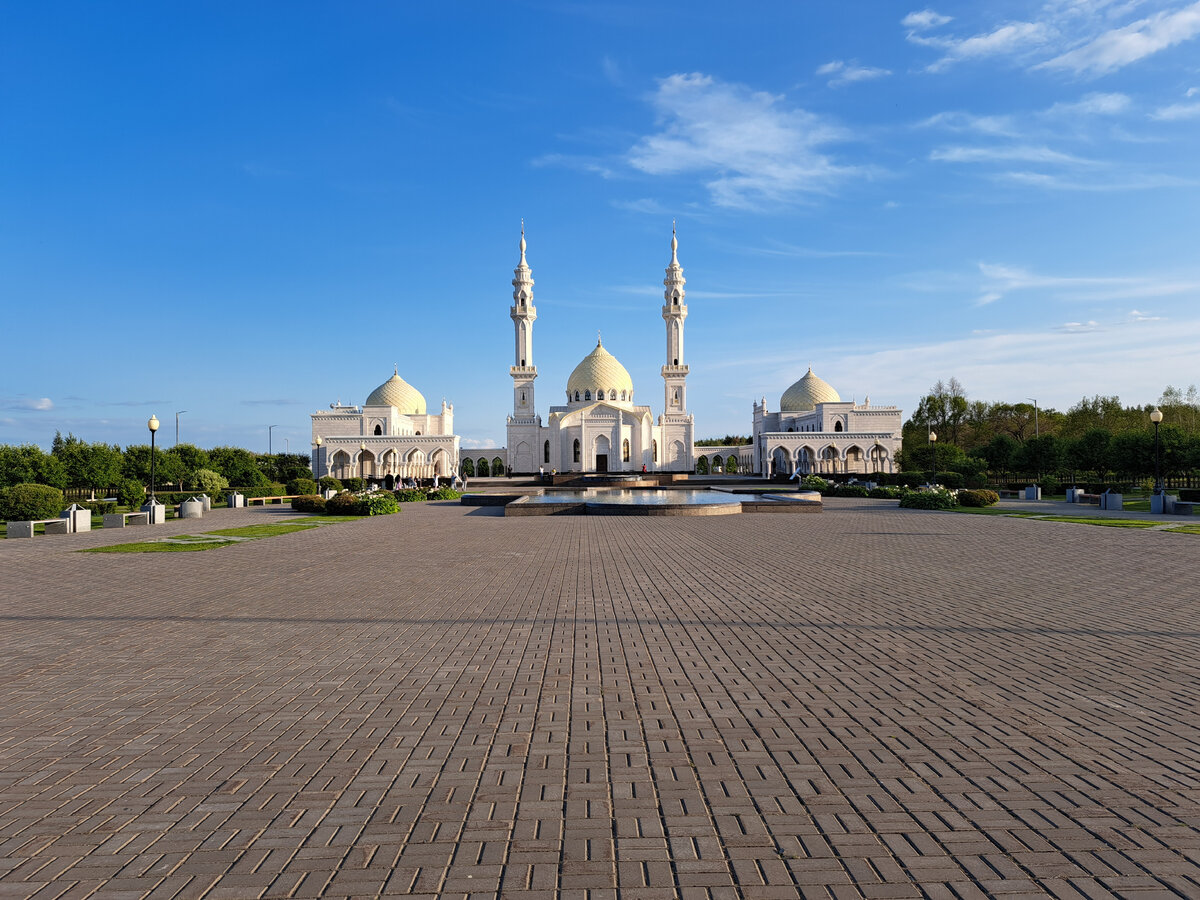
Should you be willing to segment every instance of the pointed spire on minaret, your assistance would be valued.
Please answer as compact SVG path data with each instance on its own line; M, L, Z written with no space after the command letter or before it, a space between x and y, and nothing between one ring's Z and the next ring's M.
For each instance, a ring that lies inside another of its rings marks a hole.
M533 289L534 281L532 277L531 270L527 263L526 254L527 245L525 235L523 217L521 223L521 235L519 243L520 257L518 265L514 270L514 279L512 280L514 301L518 305L533 305Z
M667 305L678 305L684 303L685 293L684 287L686 280L683 275L683 271L677 256L678 246L676 224L673 219L672 227L671 250L672 255L670 263L666 269L666 277L663 283L665 287L664 297Z
M597 335L597 347L602 346L602 341L601 332L602 331L598 330Z
M520 266L525 266L527 265L525 257L527 246L525 236L524 222L522 217L521 222L521 237L519 245L520 249Z
M677 266L678 264L677 254L678 244L676 232L676 220L673 218L672 229L672 238L671 243L672 257L671 264Z

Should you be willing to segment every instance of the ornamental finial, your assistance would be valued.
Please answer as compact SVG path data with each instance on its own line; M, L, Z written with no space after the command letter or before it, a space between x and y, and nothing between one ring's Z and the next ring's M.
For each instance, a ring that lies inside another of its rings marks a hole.
M672 259L671 261L672 265L678 265L677 254L678 243L676 233L676 222L673 218L672 229L672 237L671 241Z
M527 246L525 236L524 222L522 216L521 223L521 237L519 245L521 257L520 260L520 265L526 265L526 260L525 255Z

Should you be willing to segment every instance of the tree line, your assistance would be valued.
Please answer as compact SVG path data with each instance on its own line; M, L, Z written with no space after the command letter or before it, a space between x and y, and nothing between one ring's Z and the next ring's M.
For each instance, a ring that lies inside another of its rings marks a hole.
M1190 487L1200 474L1200 394L1195 385L1182 389L1168 385L1156 404L1126 405L1116 396L1085 397L1065 411L1037 406L1031 399L1018 403L970 400L957 378L947 382L937 381L904 425L900 463L904 470L930 470L936 451L938 469L970 476L989 475L994 482L1020 478L1033 479L1106 482L1113 477L1129 483L1151 477L1155 470L1155 439L1150 414L1157 407L1164 415L1159 431L1160 472L1165 479ZM937 435L936 449L928 439L930 430Z
M125 446L88 442L69 434L65 437L58 431L48 454L35 445L0 445L0 488L25 483L45 484L63 490L106 494L128 480L150 485L151 447L147 444ZM237 447L217 447L207 451L190 444L180 444L164 449L155 448L154 469L156 487L160 489L211 490L214 484L246 488L261 488L295 479L312 477L309 457L304 454L259 454Z

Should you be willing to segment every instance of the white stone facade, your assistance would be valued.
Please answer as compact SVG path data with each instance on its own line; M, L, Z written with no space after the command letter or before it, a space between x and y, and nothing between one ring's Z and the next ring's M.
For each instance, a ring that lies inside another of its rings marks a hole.
M362 406L344 406L338 403L312 413L313 470L317 476L331 475L336 478L365 477L373 483L390 487L400 478L428 479L436 476L449 477L458 469L460 438L453 433L453 406L443 399L439 414L427 413L424 397L396 374L377 388Z
M568 379L564 404L549 407L546 422L537 414L533 387L538 374L533 357L532 330L537 311L533 303L533 279L526 261L526 241L522 230L519 264L514 271L512 317L515 336L515 357L510 372L514 389L513 413L506 419L508 466L514 474L549 473L646 472L690 472L694 464L693 447L694 423L686 402L687 367L683 354L684 321L687 315L682 269L677 258L678 241L673 231L671 262L666 271L663 316L667 331L667 358L662 370L664 381L664 411L656 424L650 406L634 404L634 386L627 371L598 339L596 348L583 359Z
M783 394L780 411L769 413L765 398L753 405L753 447L755 471L765 478L780 474L848 475L895 471L895 456L901 446L902 410L893 406L872 407L868 397L863 404L840 400L836 392L809 369L808 373Z

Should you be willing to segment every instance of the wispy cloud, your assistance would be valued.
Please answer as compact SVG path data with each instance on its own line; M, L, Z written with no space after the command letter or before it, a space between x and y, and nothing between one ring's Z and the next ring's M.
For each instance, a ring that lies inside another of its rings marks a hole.
M252 406L270 406L297 405L303 402L290 398L281 398L279 399L252 399L239 401L241 405Z
M1200 35L1200 0L1130 21L1145 4L1142 0L1047 0L1029 21L997 22L992 28L970 36L948 34L942 27L952 20L929 9L909 14L900 21L910 43L939 50L942 55L925 67L928 72L943 72L958 63L993 58L1038 70L1066 72L1081 77L1099 77Z
M1017 162L1048 163L1062 165L1095 165L1092 161L1056 151L1044 146L1011 145L1007 146L949 146L936 149L930 153L930 159L936 161L964 163Z
M538 157L532 160L532 166L557 166L598 175L604 178L615 178L616 173L608 162L602 158L556 153L550 153Z
M14 410L31 411L49 411L54 409L54 403L49 397L42 397L40 398L15 398L8 401L6 408Z
M1150 118L1161 121L1172 121L1185 120L1200 117L1200 99L1192 102L1182 102L1164 106L1150 113ZM1187 90L1184 96L1189 99L1200 94L1200 88L1192 87Z
M892 254L874 250L836 249L807 247L785 244L777 242L771 245L763 246L753 246L745 248L746 252L756 255L776 256L780 257L810 259L867 257L884 257Z
M1114 116L1125 112L1131 107L1131 100L1127 95L1120 93L1111 93L1091 92L1073 102L1057 102L1042 112L1042 116L1053 119L1064 117L1095 116Z
M976 303L980 305L1002 299L1010 293L1028 290L1042 290L1049 298L1064 301L1096 302L1127 299L1171 296L1190 293L1200 294L1200 281L1152 276L1067 276L1042 274L1021 267L1004 264L980 262L977 267L983 277L982 296ZM1141 315L1134 309L1133 315Z
M650 175L696 174L710 179L705 183L715 204L726 207L751 208L790 202L807 193L826 192L861 169L840 165L819 148L849 138L844 129L799 108L789 108L783 97L718 80L705 74L675 74L661 80L650 100L658 113L660 130L640 139L627 153L627 163L635 169Z
M1163 11L1121 27L1108 30L1083 44L1042 63L1034 68L1068 70L1079 75L1099 76L1120 68L1175 45L1191 39L1200 33L1200 1L1174 11Z
M1164 174L1098 170L1091 177L1081 178L1068 175L1026 171L1007 171L997 174L997 178L1022 185L1049 190L1081 192L1096 192L1133 191L1170 188L1193 188L1200 185L1198 180Z
M834 60L818 67L815 74L828 78L828 84L833 87L867 80L871 80L891 75L891 71L883 68L864 66L860 65L855 61Z
M970 132L1001 137L1013 137L1021 133L1012 115L977 115L962 111L943 111L917 123L919 127L936 127L958 132Z

